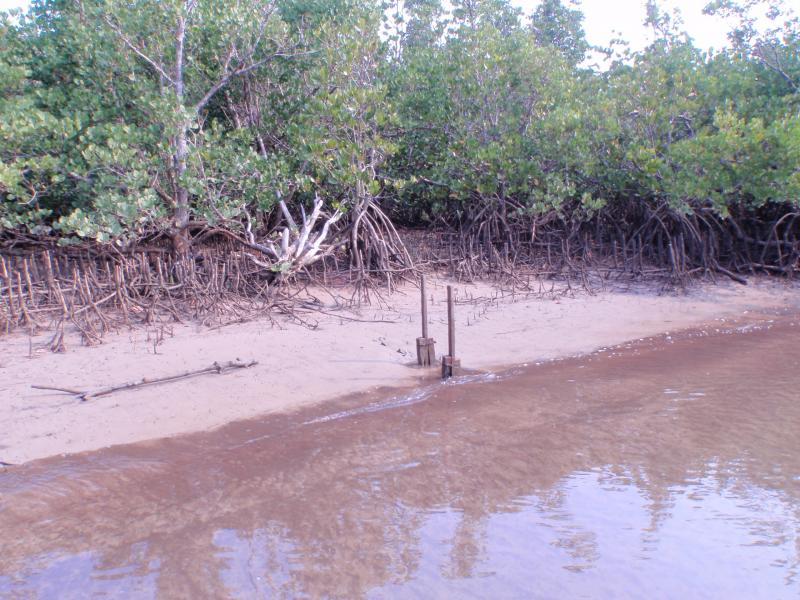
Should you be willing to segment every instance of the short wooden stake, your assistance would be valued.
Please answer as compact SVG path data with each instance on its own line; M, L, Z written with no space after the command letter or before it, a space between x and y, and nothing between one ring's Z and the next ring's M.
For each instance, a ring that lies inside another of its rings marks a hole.
M442 358L442 378L445 379L459 374L461 365L460 360L455 357L455 330L454 303L452 286L447 285L447 292L448 331L448 355Z
M421 300L422 336L417 338L417 357L419 366L430 366L434 364L436 360L435 351L435 339L428 337L428 322L427 303L425 279L423 274L420 281Z

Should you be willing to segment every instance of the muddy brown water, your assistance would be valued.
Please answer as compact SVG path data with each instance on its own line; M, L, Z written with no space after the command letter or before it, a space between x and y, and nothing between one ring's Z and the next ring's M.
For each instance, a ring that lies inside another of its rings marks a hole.
M0 472L0 598L715 598L798 598L800 594L800 322L783 316L772 323L649 340L574 359L385 395L361 396L299 413L230 425L221 430L34 463Z

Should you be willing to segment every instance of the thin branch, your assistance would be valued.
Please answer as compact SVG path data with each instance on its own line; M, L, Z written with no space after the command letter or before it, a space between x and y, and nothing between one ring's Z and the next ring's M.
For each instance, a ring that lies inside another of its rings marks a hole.
M56 391L76 396L82 401L108 395L118 391L134 389L146 386L171 382L207 374L223 374L231 370L246 369L254 366L259 363L253 360L245 363L237 360L222 364L216 362L205 368L169 376L151 379L144 378L139 381L109 387L95 392L79 391L66 388L38 385L31 385L35 389Z
M279 57L292 58L316 53L318 51L309 51L300 53L289 53L279 52L249 65L242 67L236 69L223 75L206 93L194 106L195 112L199 113L214 96L217 92L228 84L233 79L251 72L263 66L274 59Z
M242 67L227 73L213 85L209 89L203 97L195 104L194 108L195 112L199 113L218 91L230 82L233 78L250 72L262 66L275 57L271 56L245 67Z
M288 210L288 208L284 200L282 198L279 202L279 205L284 216L291 229L296 230L298 229L297 225L294 219Z
M157 71L158 74L173 85L175 85L173 78L169 76L164 68L158 63L147 55L125 35L121 28L114 23L110 17L106 16L105 21L120 38L125 44L130 49Z

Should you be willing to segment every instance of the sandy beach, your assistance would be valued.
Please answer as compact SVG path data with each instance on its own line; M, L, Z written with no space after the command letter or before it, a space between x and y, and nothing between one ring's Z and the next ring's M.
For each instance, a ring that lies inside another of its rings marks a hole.
M420 329L418 288L409 286L355 309L342 309L323 291L314 294L324 305L323 312L310 312L302 315L317 326L313 329L279 315L213 329L187 324L124 330L108 336L100 347L81 347L77 338L67 341L67 352L58 355L45 348L49 336L8 335L0 342L0 462L18 464L55 455L89 451L105 447L213 429L231 422L306 406L345 395L390 386L408 386L437 375L437 368L421 369L415 366L415 341ZM731 283L697 284L684 293L665 293L655 290L527 294L503 292L487 284L456 284L457 353L465 369L492 370L527 362L571 356L649 336L699 327L719 327L736 321L768 319L779 311L800 311L798 287L780 281L753 279L748 287ZM257 366L223 375L210 375L132 390L82 402L68 395L31 388L33 384L89 391L137 380L167 376L237 359L259 361ZM445 279L428 280L430 334L437 339L437 356L446 349Z

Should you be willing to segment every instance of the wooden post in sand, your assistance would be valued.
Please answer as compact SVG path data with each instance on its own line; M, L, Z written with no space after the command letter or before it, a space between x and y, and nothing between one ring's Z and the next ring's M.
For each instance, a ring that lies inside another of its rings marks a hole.
M447 292L448 331L448 354L442 358L442 378L446 379L459 373L461 365L460 361L455 356L455 330L454 307L454 302L452 290L452 286L447 285Z
M420 284L421 298L422 337L417 337L417 352L418 364L421 366L430 366L434 364L436 360L435 351L435 339L428 337L428 322L427 303L425 278L422 274Z

